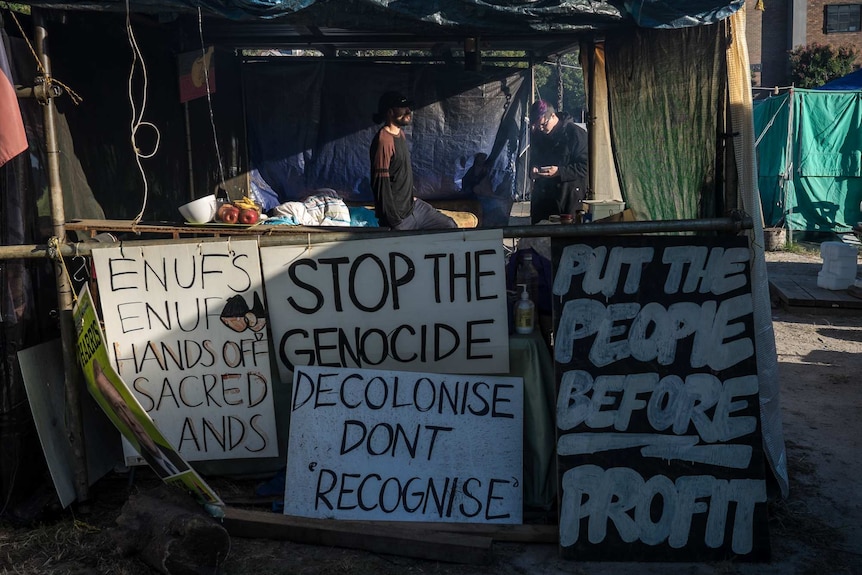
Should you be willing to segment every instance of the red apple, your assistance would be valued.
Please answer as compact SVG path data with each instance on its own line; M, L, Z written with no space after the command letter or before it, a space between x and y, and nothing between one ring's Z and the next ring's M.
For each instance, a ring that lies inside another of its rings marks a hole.
M231 203L225 203L220 205L217 212L216 217L217 221L224 221L224 216L225 212L231 208Z
M242 209L239 213L238 219L240 223L249 225L257 223L259 219L259 212L255 209Z
M240 211L237 207L232 205L227 205L221 215L221 220L226 223L234 224L237 223L239 217Z

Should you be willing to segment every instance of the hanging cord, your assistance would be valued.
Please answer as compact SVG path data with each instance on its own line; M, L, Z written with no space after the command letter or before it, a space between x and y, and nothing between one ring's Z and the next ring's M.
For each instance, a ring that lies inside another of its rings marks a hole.
M160 133L158 129L153 123L143 121L144 112L146 108L148 84L148 79L145 62L131 27L129 0L125 1L126 12L126 27L133 58L130 70L128 85L128 95L132 115L130 127L132 148L135 154L135 160L142 178L143 186L143 193L141 209L132 222L132 230L139 223L143 216L148 200L148 184L141 160L153 157L159 149ZM152 152L148 154L142 154L137 144L137 134L139 129L146 126L152 128L155 133L156 139ZM137 111L134 99L134 79L136 64L140 59L140 63L143 83L142 88L140 112Z
M563 88L562 67L561 58L558 54L556 61L557 85L557 111L563 111Z
M202 28L202 12L199 5L197 9L198 15L198 28L201 47L202 58L204 59L204 72L208 107L210 120L211 124L219 174L219 180L222 189L226 189L224 174L224 169L222 163L222 158L220 153L215 122L214 118L210 88L209 83L209 76L208 72L209 64L206 57L206 49L204 42Z
M14 12L10 10L9 12L16 24L20 32L36 62L39 71L45 79L46 84L46 88L50 93L50 85L53 83L62 87L69 95L72 102L77 106L83 99L73 90L65 84L47 74L32 45L28 37L25 33Z

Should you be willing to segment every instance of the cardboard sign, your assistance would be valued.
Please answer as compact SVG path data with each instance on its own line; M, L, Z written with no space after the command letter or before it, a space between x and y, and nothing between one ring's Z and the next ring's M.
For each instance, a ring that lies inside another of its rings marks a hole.
M271 315L271 321L281 380L290 381L294 366L312 365L452 373L507 373L509 369L507 310L501 230L487 230L438 234L406 235L401 237L300 246L265 247L260 250Z
M141 404L171 442L189 460L276 457L277 451L269 353L257 241L247 241L207 242L133 248L105 248L92 250L112 367L130 385Z
M769 559L766 513L766 487L760 425L748 246L744 237L586 238L577 242L551 240L554 265L555 366L559 388L556 407L558 468L560 473L560 542L563 557L580 559L665 560Z
M297 367L294 377L284 514L321 518L520 524L522 515L523 407L523 383L521 378L490 376L445 375L422 373L312 367Z
M78 357L90 394L122 435L127 440L163 481L183 488L191 493L200 503L223 505L219 497L179 454L156 426L120 377L111 366L105 342L91 297L88 286L84 285L73 310L74 322L77 334L77 347Z

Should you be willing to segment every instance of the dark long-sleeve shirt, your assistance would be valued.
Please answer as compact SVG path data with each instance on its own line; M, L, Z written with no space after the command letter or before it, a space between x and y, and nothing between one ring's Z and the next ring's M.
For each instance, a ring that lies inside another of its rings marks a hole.
M558 113L559 122L549 134L537 133L533 135L530 166L558 166L558 174L552 178L539 178L535 180L531 200L531 221L535 223L554 214L571 214L586 196L588 180L588 138L585 130L573 122L570 116L564 113Z
M381 127L372 141L370 149L371 173L371 187L374 195L375 207L375 214L381 226L395 226L411 214L413 207L413 178L410 153L403 130L396 137Z

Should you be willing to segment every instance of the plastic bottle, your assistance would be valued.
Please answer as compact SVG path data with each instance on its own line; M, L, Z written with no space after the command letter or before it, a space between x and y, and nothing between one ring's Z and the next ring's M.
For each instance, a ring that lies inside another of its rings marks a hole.
M533 253L525 250L521 257L516 273L515 281L516 285L524 285L527 292L534 303L539 295L539 274L533 262Z
M523 291L522 292L520 298L515 304L514 315L515 331L519 334L529 334L533 332L535 325L535 305L530 299L529 294L524 284L519 284Z

